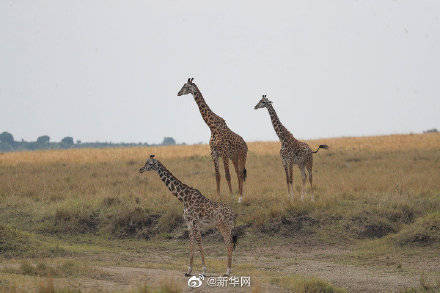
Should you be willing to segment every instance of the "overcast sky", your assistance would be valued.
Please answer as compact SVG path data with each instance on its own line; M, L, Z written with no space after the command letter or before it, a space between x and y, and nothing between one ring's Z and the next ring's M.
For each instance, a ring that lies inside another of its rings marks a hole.
M417 132L440 126L440 0L378 1L215 1L104 1L5 1L0 1L0 131L10 131L16 139L36 140L37 136L48 134L54 142L67 135L83 141L160 142L164 136L172 136L179 142L208 142L211 133L202 119L192 96L177 97L177 93L188 77L194 77L211 109L226 120L230 128L249 141L277 139L266 109L252 109L264 93L272 100L282 122L297 138L309 138Z

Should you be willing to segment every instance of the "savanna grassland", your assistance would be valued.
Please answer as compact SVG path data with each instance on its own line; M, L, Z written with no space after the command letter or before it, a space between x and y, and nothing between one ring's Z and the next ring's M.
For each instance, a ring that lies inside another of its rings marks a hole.
M314 149L319 144L328 144L330 148L314 155L314 188L304 201L289 199L279 152L279 142L249 142L244 203L240 204L229 193L222 173L222 197L216 197L212 163L207 145L100 149L80 149L8 153L0 154L0 291L76 292L81 291L176 292L189 290L184 275L187 262L188 235L182 223L182 205L166 188L155 173L137 173L149 154L154 154L182 181L198 189L207 197L229 204L238 215L237 224L244 229L234 254L233 275L251 277L252 288L237 291L272 292L282 291L301 292L357 292L361 291L436 292L440 289L440 133L370 137L323 139L308 142ZM225 268L225 251L219 234L212 230L206 230L203 241L207 256L208 274L221 275ZM294 181L298 197L301 183L299 171L295 169ZM195 253L195 271L200 272L200 256ZM236 178L233 173L233 188L237 190ZM217 292L227 292L223 287Z

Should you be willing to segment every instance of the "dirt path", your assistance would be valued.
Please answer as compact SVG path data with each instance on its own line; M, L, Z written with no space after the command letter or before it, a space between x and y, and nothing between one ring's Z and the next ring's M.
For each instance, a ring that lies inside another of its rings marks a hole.
M294 245L287 246L260 248L247 256L245 261L254 263L264 268L273 269L282 274L293 274L311 277L312 276L329 282L335 285L346 289L350 292L393 292L408 288L412 288L420 286L420 275L397 270L396 268L370 267L348 264L332 261L332 258L345 255L349 252L347 249L331 247L320 248L318 247L300 247ZM427 260L417 259L411 260L417 265L429 266L431 270L435 270L440 273L440 258ZM277 261L273 254L274 250L276 255L283 258ZM260 257L256 259L254 255L267 255L267 257Z
M419 276L412 276L405 273L400 273L389 269L369 268L352 265L346 265L333 262L313 259L323 251L318 251L312 253L308 252L298 253L277 261L272 258L248 256L236 259L238 263L252 263L266 270L283 275L290 275L313 276L327 281L337 286L342 287L352 292L391 292L413 287L419 286ZM230 289L203 286L195 291L186 286L188 278L184 277L182 272L178 271L129 267L117 267L113 266L101 268L108 272L117 275L121 278L128 284L140 284L144 283L154 286L160 286L168 283L183 284L184 291L203 292L222 291L247 292L249 289L234 290ZM286 291L281 288L271 284L259 282L258 287L263 292L279 292Z
M326 280L335 285L347 289L352 292L391 292L407 288L416 287L418 284L418 278L414 276L410 276L384 270L364 268L351 265L342 265L328 262L311 260L303 260L297 265L286 268L285 271L297 274L317 277L321 279Z
M341 259L351 251L347 248L304 246L293 245L258 247L251 250L237 251L234 263L238 275L248 271L251 278L251 287L241 288L233 288L229 286L225 288L206 286L206 279L200 288L189 288L187 284L188 278L183 276L184 272L176 269L166 269L168 263L173 263L173 257L184 263L186 257L181 254L177 255L171 251L167 253L149 250L148 255L125 255L127 261L119 266L114 266L111 258L118 257L113 254L108 254L82 257L93 264L95 268L106 273L106 278L97 280L84 276L76 278L54 278L54 284L61 286L80 288L85 292L92 292L98 290L121 291L139 288L146 285L150 287L160 287L167 286L172 288L177 286L185 292L250 292L283 292L288 291L271 282L271 277L290 276L294 275L308 277L316 277L353 292L395 292L407 288L419 287L420 273L414 273L410 270L399 270L394 266L364 266L342 263ZM427 267L440 275L440 257L421 259L417 257L409 259L407 263L415 267ZM208 254L212 258L217 259L223 263L223 254L221 245L207 245ZM0 269L7 267L13 267L18 268L17 262L0 264ZM147 267L154 260L154 268ZM95 258L102 260L94 263ZM76 259L81 262L81 257ZM200 268L196 267L197 273Z
M309 277L316 277L353 292L395 292L406 288L419 287L420 275L412 274L391 268L358 266L351 264L343 264L322 256L335 256L347 254L347 249L329 247L323 248L311 247L281 246L274 247L259 248L251 252L245 252L235 258L236 264L251 264L255 267L279 276L299 275ZM159 286L167 283L182 284L183 291L206 292L218 291L222 292L235 291L249 291L249 289L240 289L212 288L204 285L197 289L191 289L187 285L188 278L184 277L182 271L126 267L109 266L101 268L123 280L128 284L139 284L146 283L153 286ZM259 281L257 276L251 276L254 285L263 292L283 292L283 289L266 281ZM440 265L437 260L432 260L431 269L440 270Z
M152 269L128 267L103 267L104 271L118 275L123 276L128 283L133 284L140 284L144 283L154 287L163 286L169 284L172 286L176 284L182 284L181 288L185 292L227 292L231 291L238 292L247 292L252 290L253 286L243 288L237 287L234 288L230 287L224 288L216 286L209 286L206 284L207 278L212 277L217 278L222 276L208 276L202 281L202 285L197 288L191 288L187 286L188 280L181 271L177 271L156 269ZM265 292L282 292L282 289L273 285L267 284L258 284L259 289Z

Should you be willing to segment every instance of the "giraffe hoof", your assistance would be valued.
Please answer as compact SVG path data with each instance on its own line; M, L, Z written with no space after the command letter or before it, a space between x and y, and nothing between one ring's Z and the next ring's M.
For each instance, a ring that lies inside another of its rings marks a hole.
M222 276L227 277L230 275L231 269L229 268L227 268L227 270L225 274Z
M242 197L239 197L238 199L238 203L241 203L242 201Z

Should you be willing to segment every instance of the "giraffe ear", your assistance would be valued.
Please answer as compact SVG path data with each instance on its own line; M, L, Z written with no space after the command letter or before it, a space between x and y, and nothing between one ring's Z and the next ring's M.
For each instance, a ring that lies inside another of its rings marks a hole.
M189 80L191 84L193 82L194 78L190 78Z
M191 78L188 78L188 83L191 83Z

